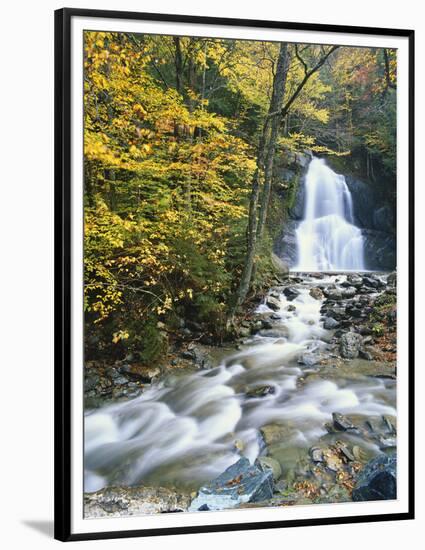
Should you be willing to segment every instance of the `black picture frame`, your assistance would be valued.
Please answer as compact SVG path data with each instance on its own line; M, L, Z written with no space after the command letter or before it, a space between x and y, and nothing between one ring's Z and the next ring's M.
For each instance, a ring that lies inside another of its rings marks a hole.
M55 504L54 508L55 538L62 541L92 540L99 539L243 530L384 521L407 520L414 518L414 31L397 29L254 20L116 11L65 8L55 11L55 250L55 454ZM409 512L358 516L306 519L229 524L112 531L77 534L71 531L71 225L72 217L71 192L71 19L78 16L112 19L141 20L150 21L274 29L334 32L336 33L404 37L409 41L409 171L408 175L409 229L409 374L408 388L409 396L408 414L409 446L408 474Z

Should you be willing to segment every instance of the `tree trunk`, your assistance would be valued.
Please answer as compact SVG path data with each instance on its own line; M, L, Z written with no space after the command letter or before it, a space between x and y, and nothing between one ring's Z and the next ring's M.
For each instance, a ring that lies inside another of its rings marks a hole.
M257 232L258 239L262 238L266 221L272 183L274 159L281 120L280 116L273 116L270 126L270 136L266 148L264 174L264 183ZM274 113L282 109L285 92L288 67L288 48L286 43L281 43L280 48L276 71L273 84L273 92L269 109L269 113Z
M263 126L262 132L257 155L257 167L253 179L250 201L247 234L247 247L244 265L238 289L236 293L235 301L232 316L244 301L248 293L250 287L255 261L255 257L259 224L258 211L258 206L260 191L260 181L262 172L270 174L270 168L273 164L273 159L279 126L280 120L279 113L282 105L284 92L283 86L286 79L286 66L287 44L281 42L276 72L274 78L272 96L267 116ZM270 145L272 138L274 143L272 154L269 154L270 149ZM272 117L272 113L276 113Z
M175 49L175 59L176 81L176 89L179 94L183 96L183 59L180 40L179 36L174 36L173 41ZM182 134L180 125L175 121L174 126L174 134L176 138L179 138Z

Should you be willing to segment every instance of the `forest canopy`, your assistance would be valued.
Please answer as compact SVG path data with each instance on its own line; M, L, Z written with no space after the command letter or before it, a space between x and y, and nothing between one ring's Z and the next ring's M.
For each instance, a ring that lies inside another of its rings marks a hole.
M84 152L85 282L86 353L122 357L131 354L147 364L158 362L167 349L169 339L183 318L200 327L202 334L217 341L225 338L241 305L270 281L275 270L271 257L276 219L274 207L277 158L281 166L294 154L308 150L343 163L350 157L358 173L380 188L380 193L392 200L396 168L396 50L202 38L86 31L84 37ZM289 191L278 196L282 210L290 199Z

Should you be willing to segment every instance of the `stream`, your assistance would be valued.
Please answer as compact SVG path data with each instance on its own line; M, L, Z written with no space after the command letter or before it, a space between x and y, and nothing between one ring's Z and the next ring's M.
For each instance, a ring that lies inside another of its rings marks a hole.
M284 476L290 477L299 464L308 459L309 451L315 445L322 446L338 439L361 448L364 457L371 458L380 452L380 443L353 429L335 434L329 427L333 420L333 412L357 419L358 423L396 417L396 381L390 377L376 377L364 374L364 361L357 359L340 361L332 341L335 330L325 330L322 308L326 297L311 295L312 288L347 288L349 275L303 274L291 282L291 295L282 287L272 288L256 312L257 319L268 319L267 327L245 339L238 350L230 351L214 368L179 374L172 372L150 387L139 397L85 412L85 492L92 492L111 485L140 485L177 487L182 490L198 490L203 483L210 481L245 455L252 464L259 455L267 454L279 461Z

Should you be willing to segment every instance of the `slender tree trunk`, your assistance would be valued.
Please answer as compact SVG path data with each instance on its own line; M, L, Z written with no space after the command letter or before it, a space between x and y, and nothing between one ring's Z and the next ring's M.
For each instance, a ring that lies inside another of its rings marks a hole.
M273 168L277 142L281 120L280 116L274 116L271 121L270 128L270 135L267 146L265 158L264 177L264 182L257 232L258 239L262 239L266 222L272 184ZM281 43L275 76L273 86L273 92L269 112L273 113L282 109L286 86L286 82L288 69L288 47L286 43Z
M269 112L264 123L257 158L257 168L253 180L249 211L249 216L247 232L247 250L243 269L239 286L236 292L234 303L230 316L233 317L235 313L245 300L250 287L252 276L254 269L256 248L257 244L257 235L259 226L258 213L258 202L259 198L261 173L265 171L265 162L273 168L273 162L274 152L270 156L267 154L270 142L275 134L274 144L274 151L276 145L277 135L280 123L284 120L293 104L312 75L318 71L324 64L329 57L340 46L332 46L319 60L314 67L309 69L306 63L302 58L295 45L295 54L304 68L304 76L291 96L284 105L276 109L272 108L273 101L276 100L276 93L278 85L278 73L279 79L283 76L277 70L274 78L272 98L270 105ZM273 133L273 123L276 118L278 120L277 128ZM284 44L281 42L279 58L284 48Z
M286 78L283 73L286 66L287 44L281 43L277 67L273 82L273 87L272 96L267 117L263 125L257 156L257 167L253 178L249 209L248 225L247 230L247 247L244 265L238 289L236 293L235 301L232 316L244 301L248 293L250 287L255 261L255 257L259 224L258 207L260 192L260 182L262 173L269 173L273 163L273 159L280 119L278 115L282 106L284 91L277 88L282 87ZM270 143L270 139L274 139L273 154L269 156ZM268 172L265 163L269 168ZM276 113L275 115L271 116L272 113Z
M179 94L183 96L183 59L180 40L180 37L174 35L173 40L175 51L175 60L176 82L176 89ZM176 138L181 137L181 128L176 121L174 124L174 134Z

